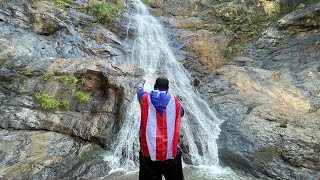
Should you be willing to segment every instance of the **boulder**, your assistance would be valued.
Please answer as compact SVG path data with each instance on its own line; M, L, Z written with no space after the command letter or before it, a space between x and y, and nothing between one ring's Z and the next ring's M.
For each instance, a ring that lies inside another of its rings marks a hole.
M320 114L316 113L305 114L300 112L294 112L289 109L283 109L275 106L265 105L260 105L256 106L245 106L247 112L242 113L242 116L237 115L226 121L221 126L222 131L218 141L219 153L219 157L222 164L227 165L233 168L242 170L255 175L263 178L263 174L276 179L319 179L319 154L319 143L318 139L320 135L318 130L320 126L318 118ZM228 108L234 108L232 105Z
M35 7L32 18L34 23L33 25L34 27L35 32L41 35L50 35L58 31L60 28L59 24L59 20L54 13L51 13L55 8L47 2L45 1L39 1L41 2L36 2Z
M1 160L0 165L0 178L3 179L19 178L26 179L53 179L73 178L96 178L106 176L109 169L106 162L103 161L103 152L101 147L70 136L54 132L44 131L7 130L0 129L0 156ZM80 168L80 167L86 166L85 170Z
M293 12L287 15L280 20L279 21L279 27L282 29L288 29L288 28L292 30L302 30L304 29L309 30L318 29L319 31L320 25L320 16L319 18L320 12L320 3L319 3L312 6L296 11Z

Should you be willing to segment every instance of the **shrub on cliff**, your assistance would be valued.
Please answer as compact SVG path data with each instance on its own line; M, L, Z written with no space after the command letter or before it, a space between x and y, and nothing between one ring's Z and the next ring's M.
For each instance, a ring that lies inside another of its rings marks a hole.
M260 34L269 24L268 18L265 14L258 11L257 10L257 9L252 6L247 6L244 4L233 2L227 2L225 3L221 3L217 5L214 6L214 12L213 10L214 16L215 16L226 22L226 26L222 31L228 34L240 36L251 37Z
M87 13L97 17L98 21L103 24L107 25L111 22L114 17L116 17L123 8L123 5L121 1L117 0L111 0L107 2L106 1L98 0L91 0L85 5L84 5L82 9Z
M70 7L74 2L74 0L53 0L54 4L60 8L63 9Z
M90 97L82 91L77 91L74 96L77 101L81 103L86 102L88 102L90 99Z
M61 105L59 100L58 100L54 97L50 96L47 94L40 93L37 93L36 92L35 97L41 105L42 108L46 110L52 109L56 109L60 107L60 105Z
M214 26L212 30L223 33L227 35L231 35L235 37L231 44L225 49L223 53L226 58L229 59L238 54L241 50L242 45L253 38L258 36L269 26L276 22L278 17L269 17L253 4L254 5L249 5L246 3L232 1L230 2L226 2L220 3L214 6L211 16L220 19L222 23L219 23L218 26Z

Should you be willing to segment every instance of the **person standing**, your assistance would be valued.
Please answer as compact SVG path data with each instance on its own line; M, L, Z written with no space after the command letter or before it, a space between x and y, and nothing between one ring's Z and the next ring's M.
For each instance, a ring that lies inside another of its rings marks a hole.
M165 77L158 77L154 85L154 90L149 93L144 90L144 81L139 84L137 95L140 104L141 114L140 141L140 155L139 159L140 163L139 176L139 180L162 180L162 175L168 180L184 180L184 176L183 176L181 152L178 146L180 131L181 118L184 114L184 109L177 97L173 96L168 92L169 86L169 80Z

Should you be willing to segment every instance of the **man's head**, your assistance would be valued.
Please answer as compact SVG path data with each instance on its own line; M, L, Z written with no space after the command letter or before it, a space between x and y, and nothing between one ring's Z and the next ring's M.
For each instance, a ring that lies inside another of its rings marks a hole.
M156 80L154 87L154 89L164 90L168 90L169 88L169 80L165 77L158 77Z

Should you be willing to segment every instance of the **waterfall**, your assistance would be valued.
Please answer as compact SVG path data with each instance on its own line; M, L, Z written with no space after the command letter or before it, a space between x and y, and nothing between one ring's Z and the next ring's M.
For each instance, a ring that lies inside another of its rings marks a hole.
M145 90L151 91L156 78L160 75L166 76L170 80L169 88L169 92L174 95L179 95L183 99L182 104L186 112L184 117L182 118L181 131L184 136L184 143L186 143L189 150L189 155L193 166L203 166L218 167L218 154L216 141L220 132L219 125L222 121L217 118L206 102L204 101L191 84L191 78L180 62L177 61L173 52L170 46L163 28L156 18L150 14L147 7L139 0L127 0L126 9L130 14L130 23L134 26L135 34L134 41L130 43L131 53L129 61L134 64L145 70L145 80L146 78ZM136 100L131 103L126 117L110 152L105 156L105 160L109 161L111 168L115 171L134 171L138 170L139 140L138 133L140 125L140 115L139 102Z

